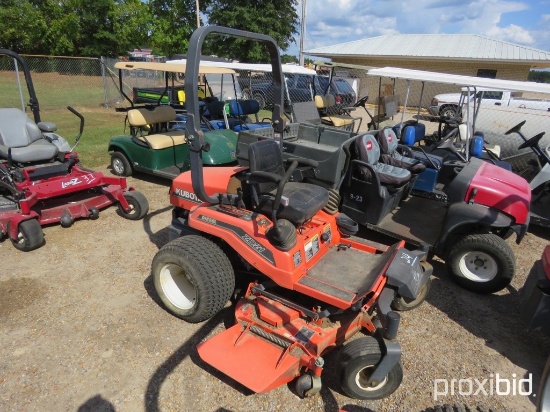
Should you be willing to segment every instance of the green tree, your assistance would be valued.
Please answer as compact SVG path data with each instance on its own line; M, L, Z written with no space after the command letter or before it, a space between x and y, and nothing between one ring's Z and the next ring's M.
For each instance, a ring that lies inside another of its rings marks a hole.
M0 8L0 19L3 23L0 26L0 47L5 48L20 53L40 53L39 43L41 39L46 31L46 24L43 20L40 11L35 8L32 3L27 0L2 0Z
M299 21L296 10L297 0L282 0L278 1L266 0L212 0L206 10L209 23L268 35L275 39L281 50L286 50L294 40L294 35L298 33L297 28ZM214 41L209 42L208 49L211 53L245 62L265 62L268 58L264 46L256 42L242 39L217 37Z
M196 7L195 0L149 0L150 11L153 23L151 40L151 44L155 52L169 57L175 54L184 52L188 47L188 40L196 26ZM207 5L207 0L201 0L201 6L203 7Z

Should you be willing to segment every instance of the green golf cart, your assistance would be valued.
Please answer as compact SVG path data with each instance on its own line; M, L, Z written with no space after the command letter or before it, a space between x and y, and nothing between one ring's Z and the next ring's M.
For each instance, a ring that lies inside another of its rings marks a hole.
M185 130L186 117L184 86L186 65L176 63L137 62L117 62L114 67L119 69L119 87L122 94L130 103L130 107L116 109L127 113L125 121L129 127L129 134L115 136L110 140L108 149L111 154L111 167L114 174L121 176L128 176L138 172L155 175L171 179L190 168L189 153ZM223 107L223 101L239 98L238 83L234 79L235 72L231 69L201 66L197 85L203 97L205 113L217 103ZM206 116L202 122L205 142L210 145L211 150L202 152L203 165L227 165L236 162L236 149L237 135L233 130L215 128ZM144 79L155 87L134 87L143 84ZM128 97L124 89L132 89L132 98ZM158 86L162 81L165 86Z

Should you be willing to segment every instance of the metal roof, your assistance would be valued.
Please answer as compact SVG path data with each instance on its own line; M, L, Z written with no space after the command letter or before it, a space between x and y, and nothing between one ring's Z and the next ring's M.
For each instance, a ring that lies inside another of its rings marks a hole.
M361 57L374 56L382 58L403 58L441 60L476 60L502 62L550 63L550 52L524 46L479 35L469 34L390 34L329 46L306 50L305 54L322 57Z

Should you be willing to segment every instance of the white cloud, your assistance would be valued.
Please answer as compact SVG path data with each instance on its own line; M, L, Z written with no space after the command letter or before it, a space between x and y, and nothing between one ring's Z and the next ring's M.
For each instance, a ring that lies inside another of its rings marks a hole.
M503 28L498 27L494 27L486 33L488 37L494 38L500 40L527 45L530 45L534 43L534 39L530 32L521 27L514 24L508 26Z

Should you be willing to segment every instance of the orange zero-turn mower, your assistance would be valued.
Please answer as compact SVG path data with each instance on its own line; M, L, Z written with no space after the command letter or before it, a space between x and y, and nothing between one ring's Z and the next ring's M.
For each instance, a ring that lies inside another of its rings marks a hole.
M278 140L267 138L248 145L249 166L202 168L201 152L209 149L204 141L200 126L197 92L190 81L186 86L188 109L187 131L191 147L191 170L174 179L169 197L174 207L170 236L172 240L161 248L152 261L152 273L156 290L167 310L188 322L201 322L213 316L223 308L234 293L236 282L248 281L244 295L235 305L235 325L198 345L198 353L203 360L253 391L263 393L296 379L296 391L299 396L309 396L319 392L325 355L338 348L337 372L343 391L349 396L360 399L378 399L389 395L398 388L402 380L401 349L396 339L401 316L395 310L413 309L425 299L432 270L423 251L406 251L403 241L389 246L354 237L358 224L343 214L332 214L324 210L329 198L327 190L319 186L289 181L299 161L291 158L285 168ZM202 43L209 34L249 38L263 43L270 53L276 96L272 121L276 134L281 138L286 126L281 116L283 105L281 62L275 41L269 36L216 26L206 26L198 29L191 35L186 76L197 78ZM316 162L300 161L302 166L316 167ZM360 330L367 335L352 340Z

